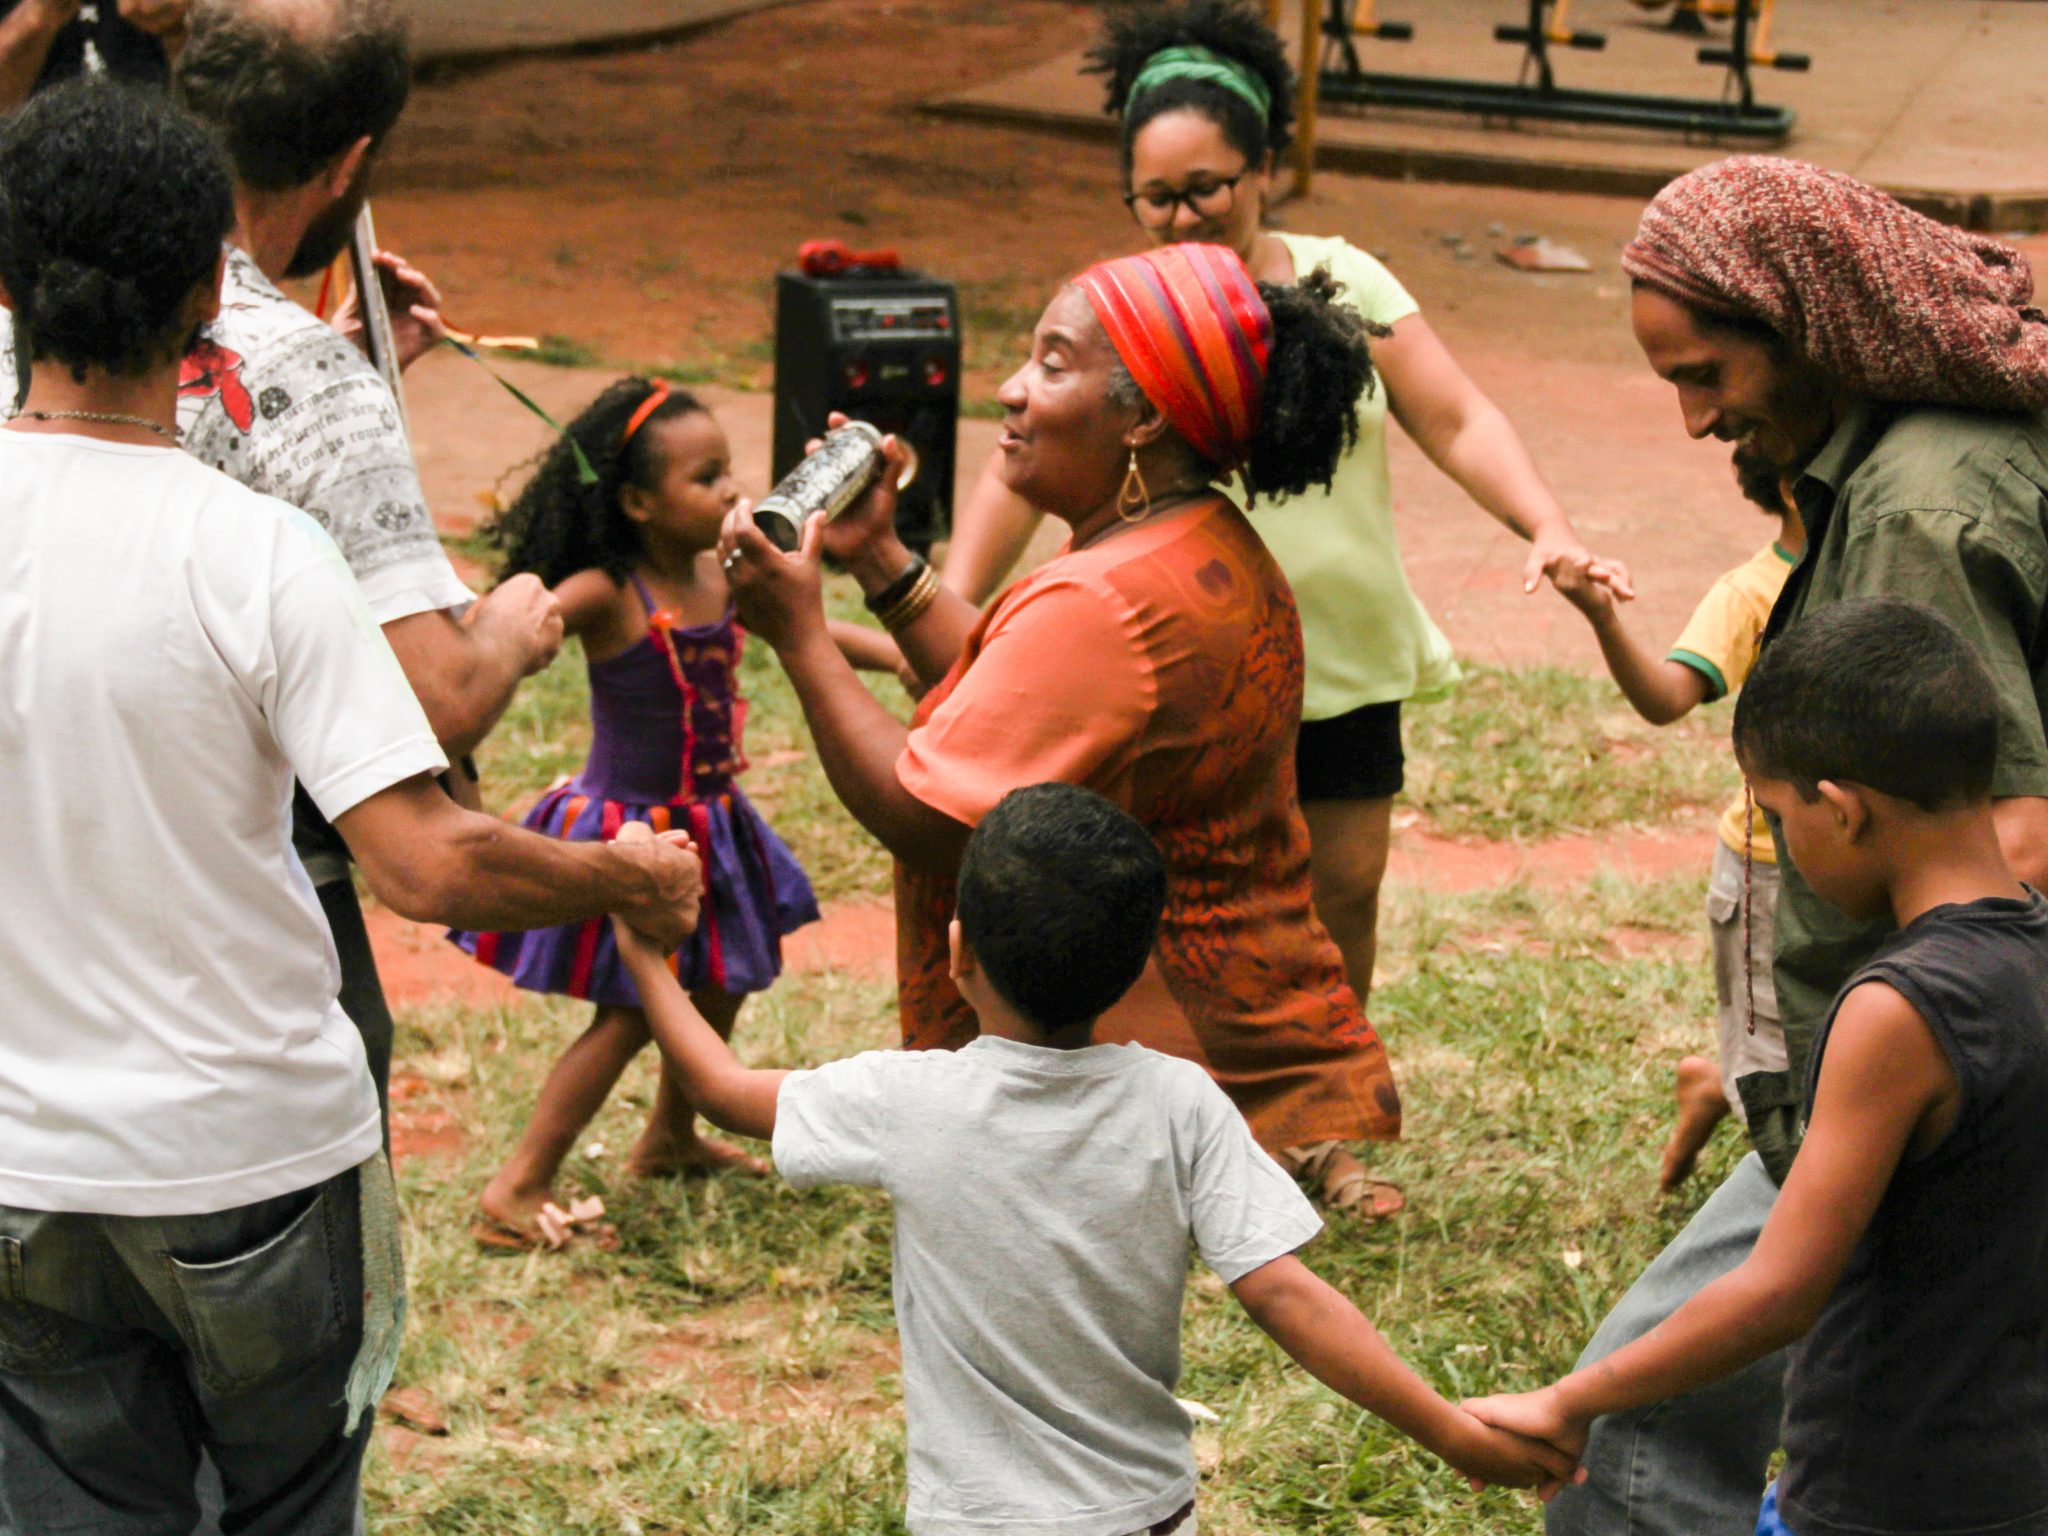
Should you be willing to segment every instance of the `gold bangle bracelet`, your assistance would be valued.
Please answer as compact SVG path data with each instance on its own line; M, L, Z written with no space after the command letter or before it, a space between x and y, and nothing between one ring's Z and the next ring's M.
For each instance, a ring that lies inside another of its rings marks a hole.
M941 584L937 572L927 567L908 593L880 617L885 629L893 633L915 622L937 599Z
M915 622L938 598L942 584L937 571L928 565L909 591L879 618L885 630L894 633Z

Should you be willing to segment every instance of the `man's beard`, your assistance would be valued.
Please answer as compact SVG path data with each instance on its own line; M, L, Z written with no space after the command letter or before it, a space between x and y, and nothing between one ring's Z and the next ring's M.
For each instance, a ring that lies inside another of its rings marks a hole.
M285 269L285 277L295 279L306 278L320 273L349 247L357 218L366 200L366 176L359 175L347 194L316 217L306 230Z
M1753 451L1747 456L1770 464L1782 478L1796 480L1825 447L1837 425L1833 380L1816 365L1802 359L1782 370L1768 390L1766 400L1758 415L1771 424L1782 452Z
M1785 471L1743 446L1737 446L1732 457L1739 488L1746 499L1765 511L1780 515L1785 511L1784 481Z

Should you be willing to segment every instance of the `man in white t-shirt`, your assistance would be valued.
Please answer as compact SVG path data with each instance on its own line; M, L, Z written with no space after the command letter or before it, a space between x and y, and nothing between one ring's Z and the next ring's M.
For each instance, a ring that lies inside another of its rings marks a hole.
M1181 1312L1191 1247L1232 1290L1254 1319L1313 1374L1475 1477L1516 1485L1550 1484L1571 1469L1551 1448L1490 1434L1405 1367L1356 1308L1292 1255L1322 1227L1312 1208L1202 1067L1135 1045L1090 1045L1093 1022L1136 982L1154 946L1165 895L1165 864L1142 825L1101 797L1073 785L1045 784L1010 792L976 828L962 860L952 974L980 1020L981 1036L960 1051L869 1052L810 1071L746 1070L692 1006L655 948L622 928L619 941L666 1059L681 1071L695 1105L717 1124L773 1140L776 1168L798 1189L844 1182L886 1188L894 1204L894 1299L902 1341L910 1491L906 1523L915 1536L1193 1535L1196 1474L1186 1414L1176 1400Z
M10 797L0 834L0 1270L0 1532L190 1530L201 1450L222 1470L225 1529L257 1536L324 1536L356 1529L358 1472L372 1405L395 1360L403 1290L389 1171L362 1041L337 1004L338 964L322 909L288 836L294 778L347 840L376 894L403 915L475 928L521 928L614 913L671 943L693 924L700 875L690 854L652 838L593 847L534 836L457 807L433 781L447 760L334 542L302 513L251 491L176 449L173 425L183 343L218 307L221 238L233 214L228 177L205 130L158 99L80 84L45 93L0 127L0 289L35 364L23 412L0 431L0 779Z

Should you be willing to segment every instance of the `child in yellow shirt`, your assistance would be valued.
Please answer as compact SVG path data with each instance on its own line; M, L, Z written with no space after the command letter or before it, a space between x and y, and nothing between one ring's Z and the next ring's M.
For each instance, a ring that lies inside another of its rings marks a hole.
M1779 882L1774 847L1763 817L1739 795L1721 818L1707 896L1716 977L1719 1062L1687 1056L1677 1066L1677 1121L1662 1155L1659 1186L1668 1193L1686 1180L1714 1128L1731 1110L1747 1123L1736 1082L1752 1072L1784 1070L1787 1062L1772 976L1773 916ZM1778 536L1747 561L1724 574L1710 588L1671 650L1660 658L1626 628L1609 588L1580 574L1561 573L1556 586L1590 621L1611 673L1636 711L1652 724L1671 724L1699 705L1738 690L1755 664L1769 613L1806 544L1797 510L1772 470L1736 453L1735 471L1744 496L1780 521Z

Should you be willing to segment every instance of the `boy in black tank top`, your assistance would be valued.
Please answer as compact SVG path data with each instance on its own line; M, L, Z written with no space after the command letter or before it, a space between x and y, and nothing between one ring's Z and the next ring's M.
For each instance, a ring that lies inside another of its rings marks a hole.
M1638 1341L1541 1391L1466 1404L1479 1418L1579 1453L1594 1417L1684 1393L1795 1341L1785 1421L1786 1469L1765 1498L1758 1536L2048 1535L2048 902L2013 878L1998 843L1989 797L1999 729L1991 682L1966 640L1932 610L1888 597L1833 604L1797 622L1770 644L1737 704L1734 745L1755 794L1808 886L1853 918L1894 917L1898 931L1845 987L1813 1050L1805 1142L1752 1256Z

